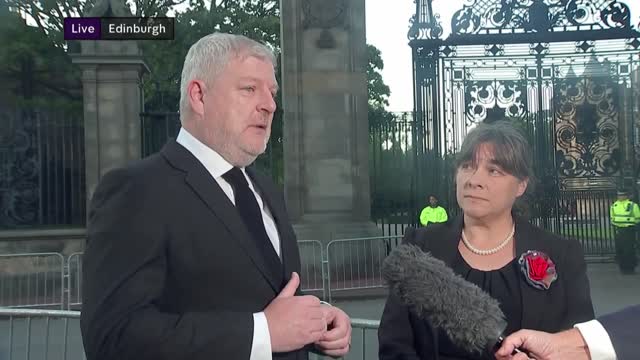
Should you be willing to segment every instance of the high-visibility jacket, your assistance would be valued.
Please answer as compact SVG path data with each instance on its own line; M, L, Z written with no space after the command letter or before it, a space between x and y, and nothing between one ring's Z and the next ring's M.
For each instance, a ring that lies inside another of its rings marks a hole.
M635 203L627 199L628 200L620 200L616 201L611 205L610 210L610 216L612 225L619 227L626 227L633 226L640 222L640 207Z
M435 208L429 206L424 208L421 212L420 217L420 222L424 227L431 223L436 223L447 222L448 218L446 211L443 207L439 206L435 207Z

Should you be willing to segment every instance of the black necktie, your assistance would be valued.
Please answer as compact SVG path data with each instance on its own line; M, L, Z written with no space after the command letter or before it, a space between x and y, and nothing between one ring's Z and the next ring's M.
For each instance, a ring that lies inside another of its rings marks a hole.
M255 196L241 170L236 167L234 167L222 176L234 189L235 205L242 219L257 245L258 249L262 254L268 267L278 284L282 282L283 276L283 272L282 265L272 243L265 230L262 214Z

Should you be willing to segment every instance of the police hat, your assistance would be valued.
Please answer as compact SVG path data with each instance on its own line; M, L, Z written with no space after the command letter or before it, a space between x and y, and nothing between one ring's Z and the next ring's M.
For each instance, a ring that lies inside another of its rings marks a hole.
M617 196L626 196L630 194L625 190L623 189L619 189L617 192Z

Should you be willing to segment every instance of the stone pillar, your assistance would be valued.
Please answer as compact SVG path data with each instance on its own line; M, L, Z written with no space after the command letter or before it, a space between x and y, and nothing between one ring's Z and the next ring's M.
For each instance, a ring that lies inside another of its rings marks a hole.
M367 61L365 30L365 0L281 0L282 75L284 126L285 191L288 208L299 239L325 240L331 238L358 237L381 235L381 231L370 221L369 166L366 69Z
M91 199L94 190L101 177L109 170L124 165L131 160L141 158L141 131L140 126L141 96L141 75L148 70L136 41L99 41L80 41L80 53L72 54L72 61L79 66L82 72L84 119L86 179L87 202ZM132 16L124 5L124 0L108 0L97 2L93 9L85 16L99 17L104 16L117 16L121 17Z

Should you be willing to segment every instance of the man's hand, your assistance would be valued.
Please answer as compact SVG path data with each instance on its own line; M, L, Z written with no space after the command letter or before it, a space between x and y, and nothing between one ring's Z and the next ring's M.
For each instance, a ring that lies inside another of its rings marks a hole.
M589 360L590 357L588 349L580 333L576 328L556 334L552 334L544 332L529 330L521 330L512 334L505 339L501 347L496 353L496 359L501 360L526 360L530 359L543 360L562 360L566 359L577 360ZM519 353L515 355L511 355L516 348L525 351L530 355Z
M320 340L315 342L316 348L325 354L334 357L339 357L344 356L349 352L351 340L351 333L352 331L350 319L346 313L337 307L327 306L323 306L328 330Z
M319 299L313 296L293 296L300 283L299 275L294 272L290 280L280 293L266 308L264 312L268 325L270 336L272 352L287 352L300 349L306 345L319 341L326 332L327 326L325 319L325 314L321 306Z

